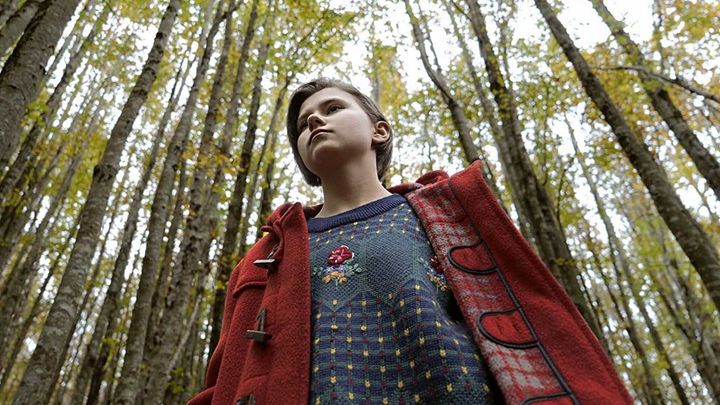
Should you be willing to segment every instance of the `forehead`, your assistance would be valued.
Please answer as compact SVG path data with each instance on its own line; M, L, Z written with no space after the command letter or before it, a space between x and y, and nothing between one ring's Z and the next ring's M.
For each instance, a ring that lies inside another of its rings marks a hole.
M329 87L315 93L306 99L302 104L300 108L299 115L300 116L310 111L317 106L330 99L340 99L346 102L355 104L356 102L353 96L346 91L333 87Z

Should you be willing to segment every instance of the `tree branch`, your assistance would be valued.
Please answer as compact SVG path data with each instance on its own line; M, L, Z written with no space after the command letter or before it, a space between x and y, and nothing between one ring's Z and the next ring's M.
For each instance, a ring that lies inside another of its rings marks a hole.
M645 74L655 79L676 85L692 93L713 101L720 104L720 97L716 95L703 90L693 85L686 80L678 76L673 78L657 73L651 71L641 66L631 66L619 65L621 66L609 67L594 66L595 69L608 71L617 70L631 70L636 71L642 74Z

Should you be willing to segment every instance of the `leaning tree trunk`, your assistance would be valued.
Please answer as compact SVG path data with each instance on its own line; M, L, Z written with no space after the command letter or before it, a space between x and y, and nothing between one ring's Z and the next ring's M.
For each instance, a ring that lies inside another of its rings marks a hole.
M198 64L188 98L172 138L169 143L168 149L153 200L148 227L148 233L142 265L142 269L127 340L121 378L112 399L112 404L132 404L141 389L140 372L150 311L153 310L150 306L156 283L157 266L167 217L167 208L179 159L186 146L193 116L195 111L200 88L205 78L214 46L215 36L223 19L221 2L220 1L205 42L201 58ZM173 6L179 4L173 0Z
M260 204L257 220L261 225L267 217L262 215L262 195L265 191L270 183L272 174L275 156L275 147L278 137L276 126L287 90L290 84L289 76L286 76L287 79L275 98L274 106L269 125L258 160L253 173L253 178L250 184L252 190L256 190L260 177L261 169L265 167L261 196L259 200L255 198L255 193L251 193L246 210L247 213L253 212L256 203ZM246 240L251 226L250 219L250 215L244 215L240 239L242 244ZM257 234L261 236L262 232L259 225L257 228ZM241 255L245 253L241 246Z
M429 60L425 45L425 36L422 31L413 12L408 0L404 0L406 11L410 18L413 36L419 50L422 62L426 72L437 88L451 115L453 123L458 134L461 145L467 162L471 163L476 160L480 160L478 149L475 145L472 138L463 106L458 101L451 91L439 69L434 69ZM483 176L486 182L490 186L498 201L507 213L507 209L502 201L497 185L490 174L487 162L483 163Z
M171 115L182 88L177 92L177 88L181 78L182 65L178 71L174 85L171 91L166 109L162 117L152 144L144 170L140 180L134 190L117 255L115 259L111 276L110 285L97 318L91 339L87 346L86 351L76 378L71 404L83 404L93 369L97 367L104 368L107 358L101 358L102 345L110 343L103 341L107 330L113 330L115 326L113 320L117 318L120 304L120 293L125 280L125 270L129 260L131 245L135 235L143 194L148 184L157 159L158 151Z
M493 106L485 88L474 66L471 54L455 20L455 15L447 2L443 2L449 17L458 42L462 52L462 56L472 80L475 91L481 106L482 116L489 126L491 135L496 145L502 170L506 180L505 184L510 191L512 201L517 211L519 219L519 224L522 234L536 246L532 233L528 230L528 214L521 211L522 205L517 192L512 192L513 186L511 179L516 178L510 173L513 169L512 160L509 154L507 145L504 139L502 130L498 122L496 109Z
M0 30L0 58L2 58L13 45L23 32L35 14L43 0L27 0L7 21L7 23Z
M185 236L181 245L179 263L177 274L173 276L173 284L165 301L162 322L164 328L158 328L155 338L155 342L163 343L157 346L156 355L151 358L148 364L150 372L144 398L146 403L159 403L162 398L163 392L155 388L162 386L168 381L173 351L176 350L175 337L181 334L183 326L183 316L190 294L191 281L201 270L200 264L203 258L203 247L210 242L210 234L216 223L216 211L219 195L217 188L213 187L214 191L208 198L208 203L199 207L193 198L194 185L191 189L191 206L198 207L197 217L188 217ZM251 109L255 115L260 104L261 84L269 47L269 34L272 29L269 23L264 30L265 34L258 55L258 67L251 104ZM265 21L272 23L274 15L270 14ZM204 273L197 278L204 280ZM203 198L202 194L197 197Z
M611 127L621 147L647 188L661 216L701 277L716 307L720 309L720 258L709 237L688 211L673 188L664 170L653 158L646 144L635 135L617 106L612 100L570 37L565 28L558 19L547 0L535 0L536 5L543 16L555 38L572 64L587 94L593 101Z
M113 182L117 172L117 167L127 138L139 111L146 99L156 76L177 12L178 0L171 1L161 21L157 34L142 71L120 114L107 143L102 158L95 168L89 192L81 213L78 233L61 282L43 330L15 398L14 404L29 404L46 403L50 395L48 382L53 379L52 373L57 367L62 349L72 332L74 318L78 310L82 290L105 212ZM48 1L50 8L56 3L52 1ZM35 18L33 24L43 20ZM66 1L65 4L78 2Z
M206 203L211 203L207 197L209 187L208 174L213 168L213 161L210 157L210 147L213 142L221 96L221 92L233 34L233 15L236 9L235 0L230 0L225 15L225 33L223 45L212 86L205 120L197 155L189 197L189 213L186 219L178 261L176 259L172 285L164 301L164 307L161 320L162 327L156 328L154 335L148 336L149 341L145 358L147 381L138 397L138 402L149 403L161 403L164 392L156 387L163 387L168 380L171 367L172 351L175 347L175 337L179 335L183 327L183 315L191 287L190 281L197 272L204 260L202 247L211 239L211 220L215 207L211 207Z
M4 169L18 142L21 121L25 114L26 107L37 97L40 90L40 83L45 75L44 67L51 55L66 25L72 16L80 0L46 0L40 6L21 39L0 72L0 112L0 146L0 170Z
M607 8L602 0L591 0L593 6L608 27L618 43L623 49L632 65L639 68L638 74L645 92L649 97L654 108L673 132L682 146L691 158L702 175L713 190L717 198L720 199L720 163L700 141L695 133L688 124L682 113L672 100L665 86L661 81L647 73L650 69L640 48L624 29L624 24L613 16Z
M32 282L38 270L37 261L42 253L45 237L45 232L51 219L55 214L71 186L73 178L85 151L85 147L90 137L86 136L83 142L79 145L66 170L60 185L55 194L45 216L36 231L32 247L25 260L12 272L2 293L3 298L0 304L0 325L12 325L12 319L16 319L22 308L29 291ZM0 370L9 368L11 366L4 363L4 350L8 348L7 341L11 333L18 329L7 327L0 329Z
M225 233L218 264L218 271L213 309L211 338L210 343L210 354L212 354L217 344L219 337L225 298L225 291L228 279L236 258L234 250L238 231L238 225L240 221L239 214L233 218L232 214L238 209L233 209L233 203L230 204L229 214L226 224L227 229ZM234 78L230 101L227 106L226 119L223 131L223 138L227 139L234 133L241 93L245 76L244 72L248 57L251 41L254 39L258 0L253 0L238 60L237 70ZM230 160L229 148L227 148L226 157Z
M518 206L520 214L527 213L529 224L541 257L554 275L559 280L593 332L598 336L601 332L593 313L585 299L577 278L579 270L567 244L563 231L557 218L555 207L549 195L538 179L533 169L523 141L517 108L503 77L498 60L489 38L483 15L476 0L467 0L470 11L470 21L477 38L481 54L483 58L491 90L499 112L504 138L513 169L508 172L511 176L512 191L518 193L518 200L523 202Z
M633 285L630 278L631 274L628 258L623 245L617 236L615 229L606 211L604 203L600 195L594 180L586 163L584 157L577 144L572 127L566 122L576 157L593 196L599 214L608 237L610 254L612 265L615 270L620 298L625 316L618 310L618 314L639 357L644 371L645 380L648 390L648 400L652 403L663 403L664 401L661 389L648 362L648 356L640 341L638 332L632 317L632 312L621 282L619 268L622 268L629 285ZM613 302L617 305L615 297L610 290L604 274L601 274ZM637 305L642 306L642 301L638 299L635 289L631 288ZM602 272L602 266L597 269Z
M65 90L74 77L80 63L84 59L88 49L92 46L110 10L110 6L106 6L102 13L95 22L89 34L83 41L79 49L71 55L64 69L61 79L55 87L47 102L46 107L35 121L30 131L23 142L19 153L0 183L0 198L6 198L11 189L15 186L31 157L33 153L33 148L44 133L60 107L61 101L68 101L65 94Z

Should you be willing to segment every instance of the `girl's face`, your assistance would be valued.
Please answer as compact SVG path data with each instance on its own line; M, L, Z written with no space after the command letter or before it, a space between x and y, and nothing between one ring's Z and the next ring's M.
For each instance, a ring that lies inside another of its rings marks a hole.
M298 143L298 151L306 167L312 172L322 178L326 174L331 173L344 165L365 161L370 154L374 163L375 155L371 145L381 143L387 139L386 123L381 121L374 125L370 118L360 106L352 95L338 88L330 87L317 92L305 100L301 106L297 125L299 134ZM312 132L317 130L317 134L311 137Z

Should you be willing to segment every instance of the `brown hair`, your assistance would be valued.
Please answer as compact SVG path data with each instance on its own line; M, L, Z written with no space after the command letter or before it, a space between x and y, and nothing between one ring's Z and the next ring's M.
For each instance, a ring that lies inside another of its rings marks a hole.
M335 79L320 77L298 87L290 97L286 123L287 133L294 157L307 183L312 186L317 186L321 185L321 179L310 171L302 161L298 149L298 144L299 133L297 127L297 122L302 104L308 98L322 89L334 87L349 93L366 113L374 124L380 121L388 122L384 115L375 102L352 85ZM382 144L375 146L377 173L378 178L382 184L392 156L393 142L393 132L390 126L388 140Z

